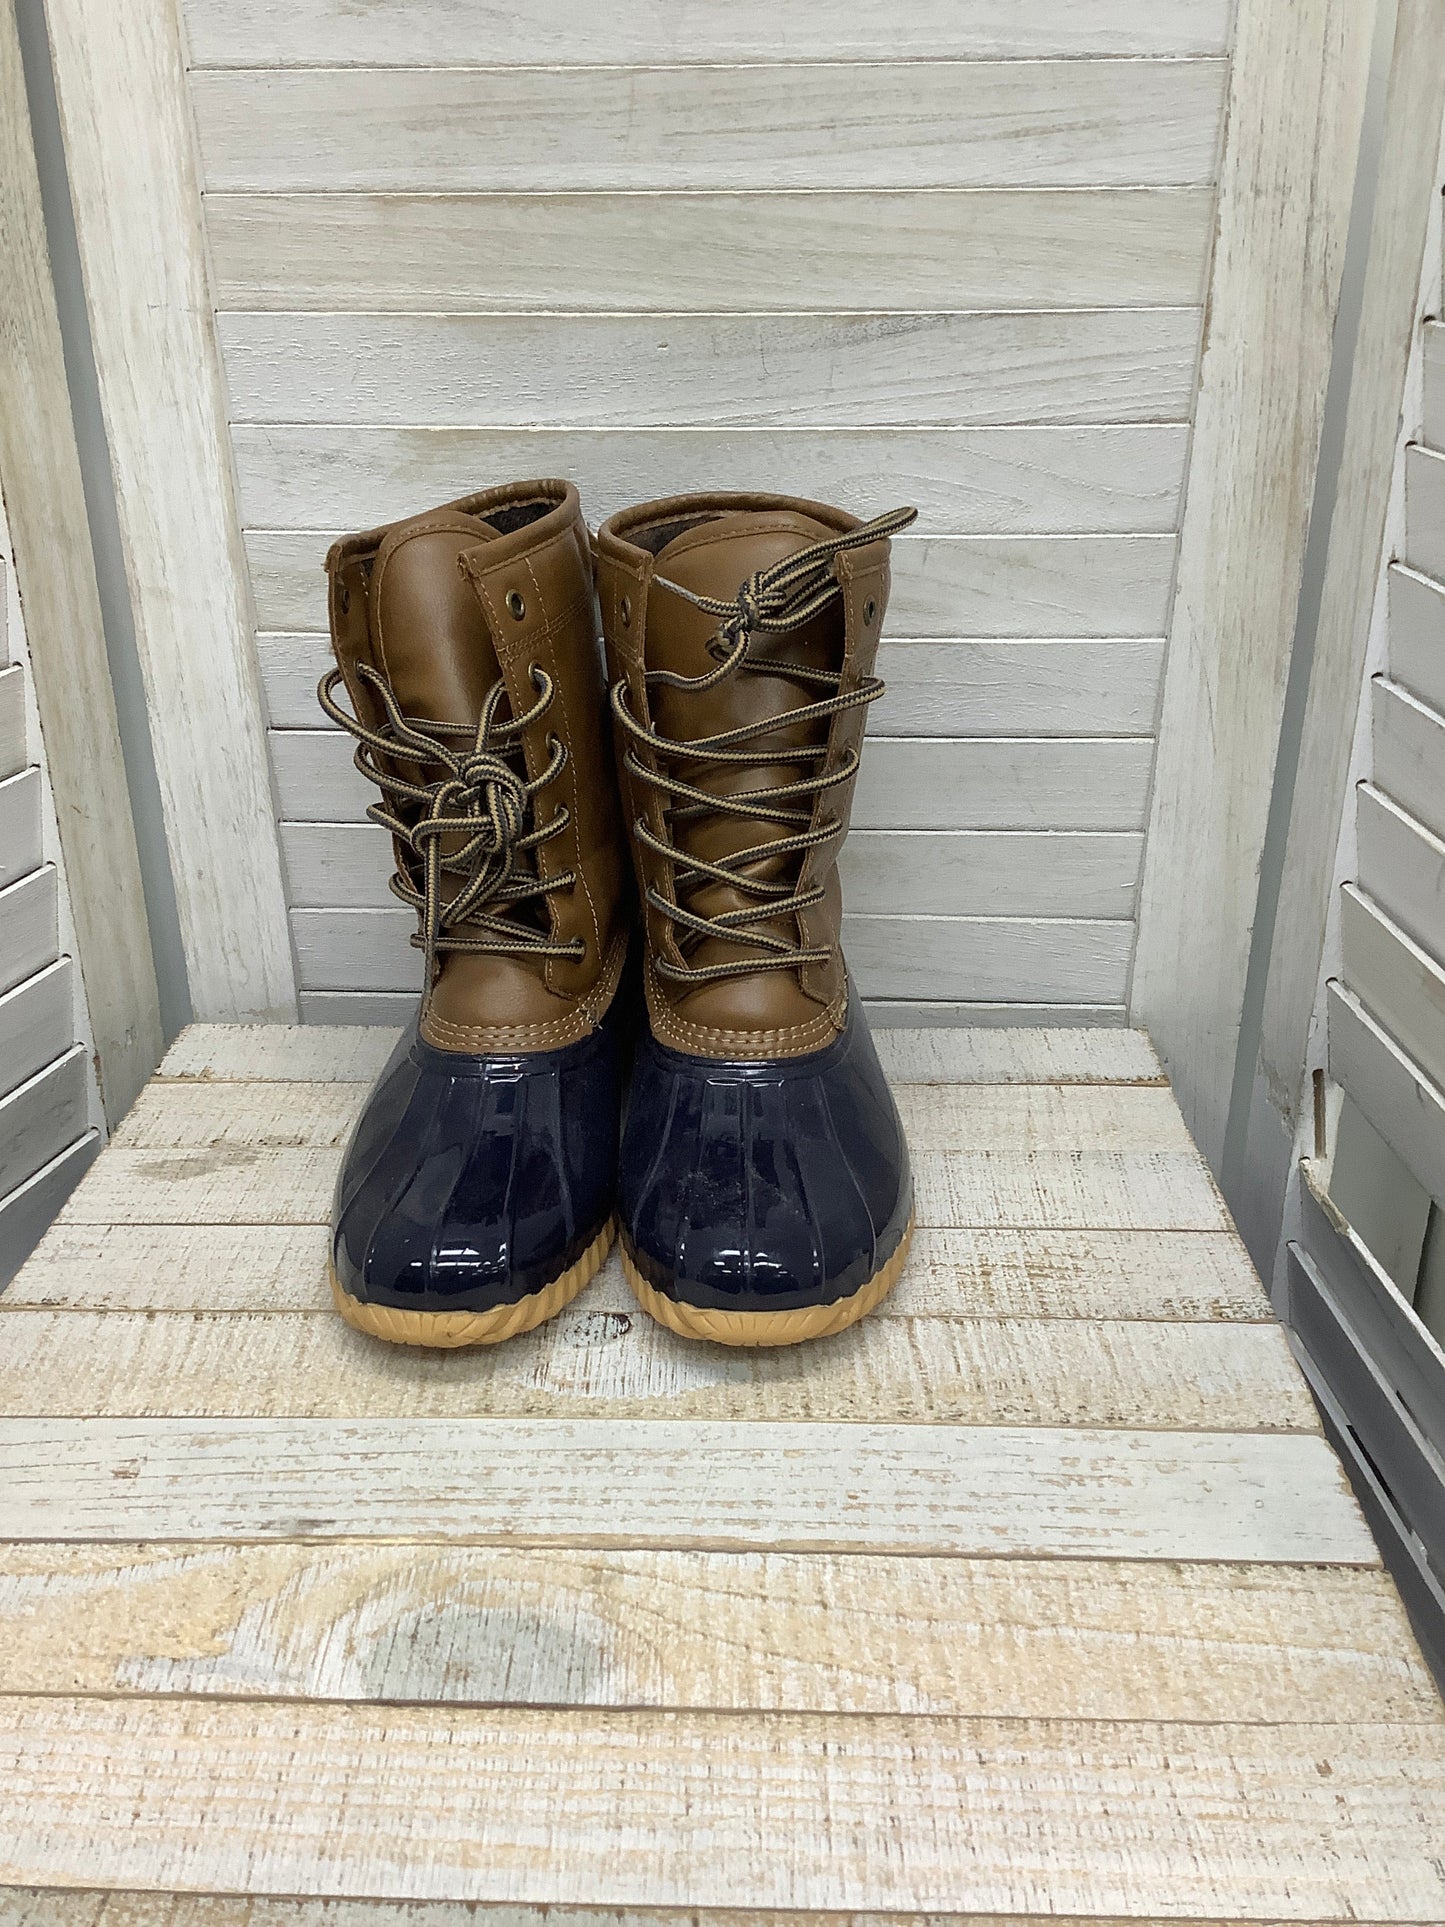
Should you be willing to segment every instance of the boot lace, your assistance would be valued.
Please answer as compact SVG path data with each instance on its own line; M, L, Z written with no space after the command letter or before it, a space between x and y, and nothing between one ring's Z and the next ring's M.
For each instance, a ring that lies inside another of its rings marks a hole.
M537 795L564 770L569 752L556 736L549 737L550 761L539 777L528 781L513 765L523 732L548 714L555 694L554 680L535 664L530 673L539 698L522 716L497 720L506 692L500 680L489 691L476 726L410 718L401 713L387 679L361 663L355 671L383 706L385 725L375 730L339 706L334 693L345 678L338 667L322 678L317 694L323 710L357 741L354 765L383 795L366 813L416 856L415 866L403 860L390 880L391 892L419 913L419 927L410 942L425 953L429 982L443 953L462 952L575 959L585 952L583 939L560 942L507 916L512 907L574 885L574 870L542 878L530 855L565 828L571 817L565 805L543 826L528 828ZM388 759L441 770L433 781L412 782L386 767ZM460 885L447 895L449 880Z
M789 970L829 960L830 947L797 943L759 925L805 912L824 898L825 884L801 887L807 853L840 837L844 826L837 814L813 822L819 798L853 779L860 761L851 746L837 769L825 768L831 727L820 743L758 747L761 739L871 704L883 693L884 683L872 675L844 693L841 673L751 652L751 637L785 635L806 625L843 592L832 565L837 554L898 534L916 519L916 509L899 508L847 534L820 541L749 577L732 601L703 596L659 576L653 583L721 620L708 648L718 667L694 679L663 670L646 671L645 684L704 694L740 672L773 675L826 692L810 704L692 741L667 737L632 714L623 679L610 692L614 714L629 739L624 762L633 778L663 793L666 830L712 814L795 826L791 832L710 861L656 835L643 817L633 824L638 841L667 862L674 880L673 899L648 886L647 902L679 930L678 947L685 959L709 938L755 946L760 955L701 966L658 957L655 968L667 980L693 985L768 969ZM785 784L718 794L641 761L639 745L662 762L725 765L746 770L793 764L808 772ZM722 884L755 901L713 916L703 916L679 900L683 886ZM796 856L791 878L748 875L749 868Z

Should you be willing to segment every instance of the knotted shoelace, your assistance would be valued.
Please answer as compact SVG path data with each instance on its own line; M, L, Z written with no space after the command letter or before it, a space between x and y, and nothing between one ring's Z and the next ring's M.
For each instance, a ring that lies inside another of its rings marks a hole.
M390 880L391 892L419 913L419 928L410 941L425 952L429 982L441 953L464 952L575 959L585 952L582 938L560 943L504 914L515 905L573 885L575 871L544 878L525 859L568 824L571 814L564 806L543 826L528 829L536 796L566 767L568 751L553 735L548 767L530 782L511 765L524 731L546 716L553 702L555 682L537 665L530 672L539 700L520 717L496 720L506 692L500 679L489 691L476 726L405 717L386 679L363 663L355 673L375 694L385 714L385 728L373 729L340 707L333 694L345 678L338 667L323 677L317 692L322 709L357 741L354 765L383 795L366 813L416 855L419 880L402 863ZM431 782L412 782L385 767L387 760L439 768L442 773ZM445 895L447 880L461 880L451 896Z
M693 985L768 969L792 969L829 960L830 947L797 943L757 926L806 911L824 898L825 885L800 886L807 853L839 837L844 825L837 815L813 823L817 798L854 778L860 758L851 746L837 770L818 770L784 784L717 794L641 761L638 746L662 761L754 768L825 763L834 716L873 703L885 690L878 677L865 677L853 691L841 691L842 673L750 653L752 635L784 636L806 625L843 592L833 568L836 555L897 534L916 520L916 509L899 508L847 534L820 541L749 577L732 601L703 596L660 576L652 585L682 597L721 622L708 647L718 666L696 679L661 670L646 671L644 683L703 695L740 671L778 676L828 692L812 703L705 737L685 741L664 736L630 712L625 681L618 680L610 693L615 716L630 739L625 766L637 780L664 793L667 828L715 814L797 826L790 832L710 862L655 834L643 817L633 825L639 841L670 865L674 879L673 901L649 885L646 900L680 931L679 947L685 958L710 937L756 947L761 955L701 966L658 958L656 968L665 979ZM700 915L681 901L681 885L722 884L756 901L711 917ZM831 728L820 743L756 748L759 739L826 720ZM800 858L791 879L748 876L748 868L792 855Z

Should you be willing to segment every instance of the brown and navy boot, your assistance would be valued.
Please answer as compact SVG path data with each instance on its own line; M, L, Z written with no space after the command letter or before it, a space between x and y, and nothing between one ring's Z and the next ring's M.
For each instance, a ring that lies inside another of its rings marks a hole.
M613 1235L622 1048L619 988L628 951L630 887L619 830L588 536L574 487L558 480L501 487L339 542L327 557L335 661L318 694L327 713L357 739L356 765L382 792L369 814L393 835L393 892L416 911L425 978L419 1010L371 1093L345 1153L333 1209L333 1291L342 1316L357 1329L397 1342L444 1347L497 1342L555 1315L596 1273ZM336 700L343 683L351 714Z
M676 1333L736 1345L786 1344L842 1330L876 1306L900 1276L912 1227L912 1189L906 1140L843 957L837 854L848 824L867 706L883 689L872 673L888 589L889 537L915 519L906 509L865 525L842 511L787 497L714 494L663 500L614 515L598 533L598 567L621 793L644 910L646 1019L629 1079L621 1153L619 1208L624 1265L642 1306Z

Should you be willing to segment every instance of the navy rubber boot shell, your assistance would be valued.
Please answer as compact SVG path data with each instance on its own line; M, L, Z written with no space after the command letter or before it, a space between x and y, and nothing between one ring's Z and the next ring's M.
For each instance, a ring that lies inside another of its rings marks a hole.
M374 1087L344 1155L334 1200L332 1253L336 1288L354 1303L410 1315L467 1314L505 1329L526 1330L546 1295L590 1259L590 1277L610 1236L616 1184L623 997L618 996L601 1026L579 1042L552 1052L480 1056L439 1050L420 1039L415 1023L406 1031ZM465 1335L445 1340L433 1324L423 1342L474 1342L482 1324L457 1321ZM397 1320L396 1337L407 1334L408 1320Z
M733 1343L784 1343L851 1324L872 1291L881 1297L900 1270L913 1215L911 1173L904 1131L856 996L850 996L845 1029L830 1046L805 1056L755 1061L706 1059L678 1053L658 1043L645 1026L632 1071L622 1146L618 1199L629 1275L648 1309L677 1331Z

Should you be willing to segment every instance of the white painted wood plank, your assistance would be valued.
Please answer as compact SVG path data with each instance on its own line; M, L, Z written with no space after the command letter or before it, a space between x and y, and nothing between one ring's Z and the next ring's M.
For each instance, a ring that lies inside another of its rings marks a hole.
M1445 585L1395 562L1389 570L1389 667L1392 678L1438 710L1445 711Z
M1445 842L1426 829L1372 784L1362 783L1356 793L1357 851L1361 883L1393 920L1432 956L1445 959Z
M969 1084L1159 1083L1164 1074L1145 1034L1137 1031L1102 1031L891 1029L874 1040L893 1084L957 1082ZM371 1082L396 1042L396 1030L376 1030L367 1035L350 1028L207 1025L189 1025L171 1045L157 1075L163 1079L213 1079L225 1082Z
M925 916L871 916L848 913L844 919L842 940L862 995L973 999L1035 997L1040 1001L1117 1003L1122 1000L1132 940L1132 924L1077 919ZM295 910L291 913L300 982L305 989L402 990L420 986L420 958L409 939L416 926L413 912L398 910Z
M0 1098L0 1196L16 1190L83 1133L88 1121L88 1053L83 1045L76 1046Z
M1434 578L1438 582L1445 581L1445 452L1417 445L1407 449L1405 465L1406 523L1404 560L1413 569Z
M38 1698L5 1703L6 1827L15 1829L14 1877L45 1882L82 1863L120 1887L153 1887L165 1875L214 1890L473 1899L697 1908L722 1891L735 1906L843 1910L963 1908L1015 1914L1063 1907L1092 1921L1120 1917L1144 1895L1175 1918L1222 1912L1243 1889L1257 1910L1331 1920L1432 1923L1445 1905L1437 1826L1445 1728L1366 1723L1278 1725L932 1720L863 1715L696 1714L271 1705L161 1699L145 1703Z
M1342 1084L1379 1133L1434 1197L1445 1196L1445 1098L1348 989L1333 980L1328 987L1329 1074Z
M565 67L459 66L195 72L191 78L204 188L216 190L537 191L1172 186L1213 179L1227 63L1220 60L1135 60L907 61Z
M217 306L299 310L484 308L493 310L910 312L953 309L1184 306L1203 302L1213 190L1194 187L1093 191L1019 189L852 192L445 195L215 193L206 197ZM645 288L639 288L638 262L646 260Z
M0 1203L0 1289L18 1271L100 1149L99 1131L88 1130Z
M1399 1602L1386 1575L1355 1568L1186 1567L825 1555L532 1551L463 1547L339 1546L131 1547L13 1546L0 1553L0 1691L135 1695L139 1692L362 1702L703 1708L1088 1719L1271 1722L1318 1719L1439 1723L1439 1694L1410 1641Z
M236 518L178 22L171 7L121 0L95 18L83 0L56 0L47 18L105 424L193 1010L209 1017L294 1015L295 991Z
M1233 1232L917 1229L903 1278L873 1316L880 1318L981 1318L1268 1322L1271 1314L1262 1286ZM277 1312L335 1317L326 1272L329 1236L327 1226L76 1224L53 1225L4 1300L3 1316L16 1306L143 1311ZM638 1316L636 1301L614 1254L578 1305L590 1319Z
M931 1152L919 1147L913 1158L918 1223L939 1228L989 1227L1030 1229L1218 1231L1229 1228L1229 1218L1213 1182L1195 1154L990 1151ZM188 1149L113 1151L66 1206L66 1224L326 1224L340 1159L336 1149L223 1146Z
M515 427L562 421L578 428L700 426L892 426L1185 420L1190 412L1201 312L1185 307L1055 312L868 314L395 314L224 312L217 317L233 420L245 423L357 422L366 424Z
M893 546L889 623L901 635L917 637L1152 637L1165 629L1175 546L1170 535L1027 537L901 538ZM258 621L261 629L322 632L327 628L322 562L332 533L258 530L246 537Z
M591 1311L583 1301L534 1332L479 1355L378 1345L331 1316L0 1309L0 1415L10 1418L454 1418L460 1420L549 1419L854 1423L878 1417L934 1430L953 1426L1120 1427L1188 1432L1313 1433L1319 1421L1279 1328L1257 1324L893 1318L816 1342L803 1368L787 1349L719 1354L673 1336L644 1314Z
M1049 829L1134 831L1142 826L1153 748L1148 737L1058 738L880 738L867 742L855 795L853 820L860 829ZM378 793L354 767L351 739L336 731L272 731L269 736L278 808L289 822L359 822Z
M250 527L317 527L334 520L365 526L415 513L417 504L452 499L474 488L479 475L565 474L575 480L594 520L651 496L715 489L757 489L830 501L865 516L896 500L916 505L924 534L1172 533L1177 521L1188 435L1185 424L998 428L642 430L385 428L309 425L240 425L232 431L242 517Z
M72 962L63 957L0 996L0 1095L9 1092L64 1054L75 1040L74 1034Z
M876 832L859 829L851 832L839 859L845 899L851 912L885 913L901 903L925 903L931 912L1127 919L1133 915L1142 840L1136 833ZM283 824L280 828L289 902L296 908L334 907L380 909L395 906L387 881L393 869L389 835L378 826L350 824Z
M41 782L39 768L31 768L0 782L0 889L40 866L42 859L41 834Z
M1437 320L1426 323L1424 331L1424 407L1423 440L1435 450L1445 450L1445 324Z
M1445 718L1386 677L1376 676L1372 684L1372 738L1375 784L1436 836L1445 836Z
M1210 1161L1222 1159L1276 753L1314 482L1342 267L1358 163L1374 14L1346 0L1280 6L1277 0L1239 0L1212 284L1191 458L1192 482L1182 527L1131 996L1131 1014L1148 1027L1174 1079L1187 1120Z
M387 1538L423 1535L435 1542L812 1549L1378 1565L1378 1557L1331 1451L1317 1435L1002 1428L561 1420L282 1420L0 1420L0 1531L11 1540ZM116 1505L117 1467L127 1490Z
M1346 982L1376 1019L1437 1086L1445 1089L1445 969L1354 885L1346 883L1341 890L1342 973Z
M7 992L53 962L58 955L58 902L55 866L48 865L0 891L0 993Z
M23 675L18 663L0 669L0 780L9 779L24 769L27 758Z
M5 291L4 351L0 358L0 480L15 571L0 593L15 597L16 649L0 643L0 665L14 658L17 666L0 674L0 779L25 763L19 658L28 659L43 742L43 760L68 887L68 915L108 1116L120 1116L153 1068L163 1048L151 939L118 724L66 363L15 8L0 13L0 285Z
M869 730L876 736L903 736L918 732L961 736L1142 735L1153 733L1164 654L1162 638L1054 639L907 639L883 638L876 668L886 684L885 695L870 709ZM316 701L317 683L333 664L327 639L314 633L261 633L256 641L269 724L281 728L331 727Z
M709 63L725 60L778 61L876 59L881 49L898 58L929 59L1212 55L1227 51L1229 16L1226 0L1157 0L1145 11L1133 0L1039 0L1022 10L1011 0L975 0L965 9L947 0L915 0L904 13L880 0L817 0L804 10L781 9L765 0L736 0L723 16L709 0L621 0L603 17L582 13L562 0L536 0L520 13L496 0L426 0L409 6L376 5L360 10L348 0L185 0L190 55L196 66L446 65L455 62L459 48L484 49L488 62L526 64L653 62L664 47L669 61Z

